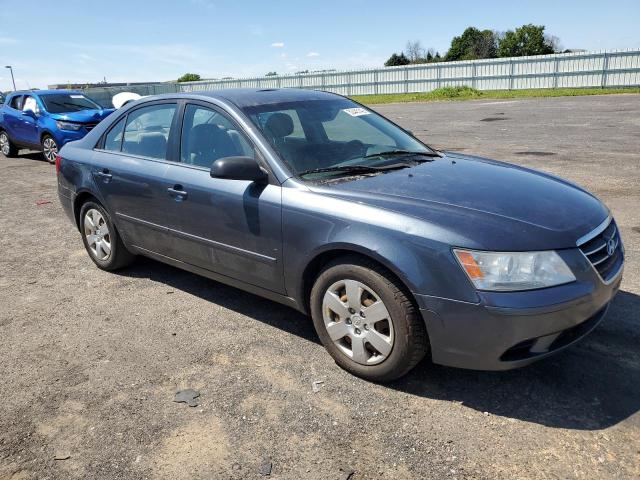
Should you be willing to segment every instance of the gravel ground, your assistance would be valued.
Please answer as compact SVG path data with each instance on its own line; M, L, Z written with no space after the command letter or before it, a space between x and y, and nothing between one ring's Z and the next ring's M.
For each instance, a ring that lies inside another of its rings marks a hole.
M370 384L341 371L320 346L309 319L285 307L153 261L141 259L134 266L116 274L98 271L84 252L79 235L64 216L57 200L54 169L33 153L14 159L0 158L0 360L0 479L134 478L259 478L271 468L271 479L339 479L390 478L640 478L640 371L638 322L640 315L640 95L615 96L391 105L375 107L437 147L490 156L562 175L592 190L612 208L626 243L628 261L622 288L603 324L582 343L525 369L499 373L474 372L435 366L426 360L404 379L389 385ZM198 407L172 402L177 389L200 390Z

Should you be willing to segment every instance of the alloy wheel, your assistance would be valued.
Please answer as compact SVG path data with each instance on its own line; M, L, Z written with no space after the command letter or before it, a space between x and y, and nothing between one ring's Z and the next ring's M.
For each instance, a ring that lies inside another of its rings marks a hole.
M91 253L97 260L105 261L111 256L111 239L108 226L101 212L96 209L88 209L84 218L84 233L88 247Z
M43 153L47 161L51 163L55 161L56 156L58 152L58 147L54 139L50 137L46 137L43 142Z
M394 332L393 321L381 297L368 286L356 280L347 279L336 282L329 287L324 295L322 305L323 320L328 334L340 351L352 360L363 365L373 365L381 363L390 355L394 341Z
M8 137L6 133L2 132L1 134L0 132L0 150L5 156L9 155L10 151L10 142Z

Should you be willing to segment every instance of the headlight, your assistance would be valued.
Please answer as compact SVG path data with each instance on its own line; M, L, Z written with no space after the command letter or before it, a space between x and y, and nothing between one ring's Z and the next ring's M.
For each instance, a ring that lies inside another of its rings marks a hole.
M466 273L478 290L508 291L527 290L548 287L573 282L576 278L561 257L554 251L528 252L513 252L509 253L476 251L454 249L454 253Z
M62 130L66 130L77 131L81 128L82 128L82 124L73 123L64 121L56 121L56 122L58 129Z

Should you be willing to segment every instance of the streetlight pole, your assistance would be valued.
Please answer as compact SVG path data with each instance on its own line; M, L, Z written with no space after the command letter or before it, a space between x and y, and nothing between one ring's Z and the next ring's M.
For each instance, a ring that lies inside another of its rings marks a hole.
M6 66L5 68L9 69L11 73L11 75L14 91L18 90L16 88L15 81L13 73L12 66Z

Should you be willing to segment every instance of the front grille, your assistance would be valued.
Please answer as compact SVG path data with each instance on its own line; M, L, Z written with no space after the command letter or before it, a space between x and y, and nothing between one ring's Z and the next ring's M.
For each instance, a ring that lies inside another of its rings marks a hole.
M578 246L582 252L590 262L605 282L610 280L617 274L623 263L623 248L620 235L614 220L610 219L609 223L603 226L598 228L578 241Z
M88 123L84 125L84 126L87 131L91 131L94 127L98 125L98 122L94 122L96 123Z

